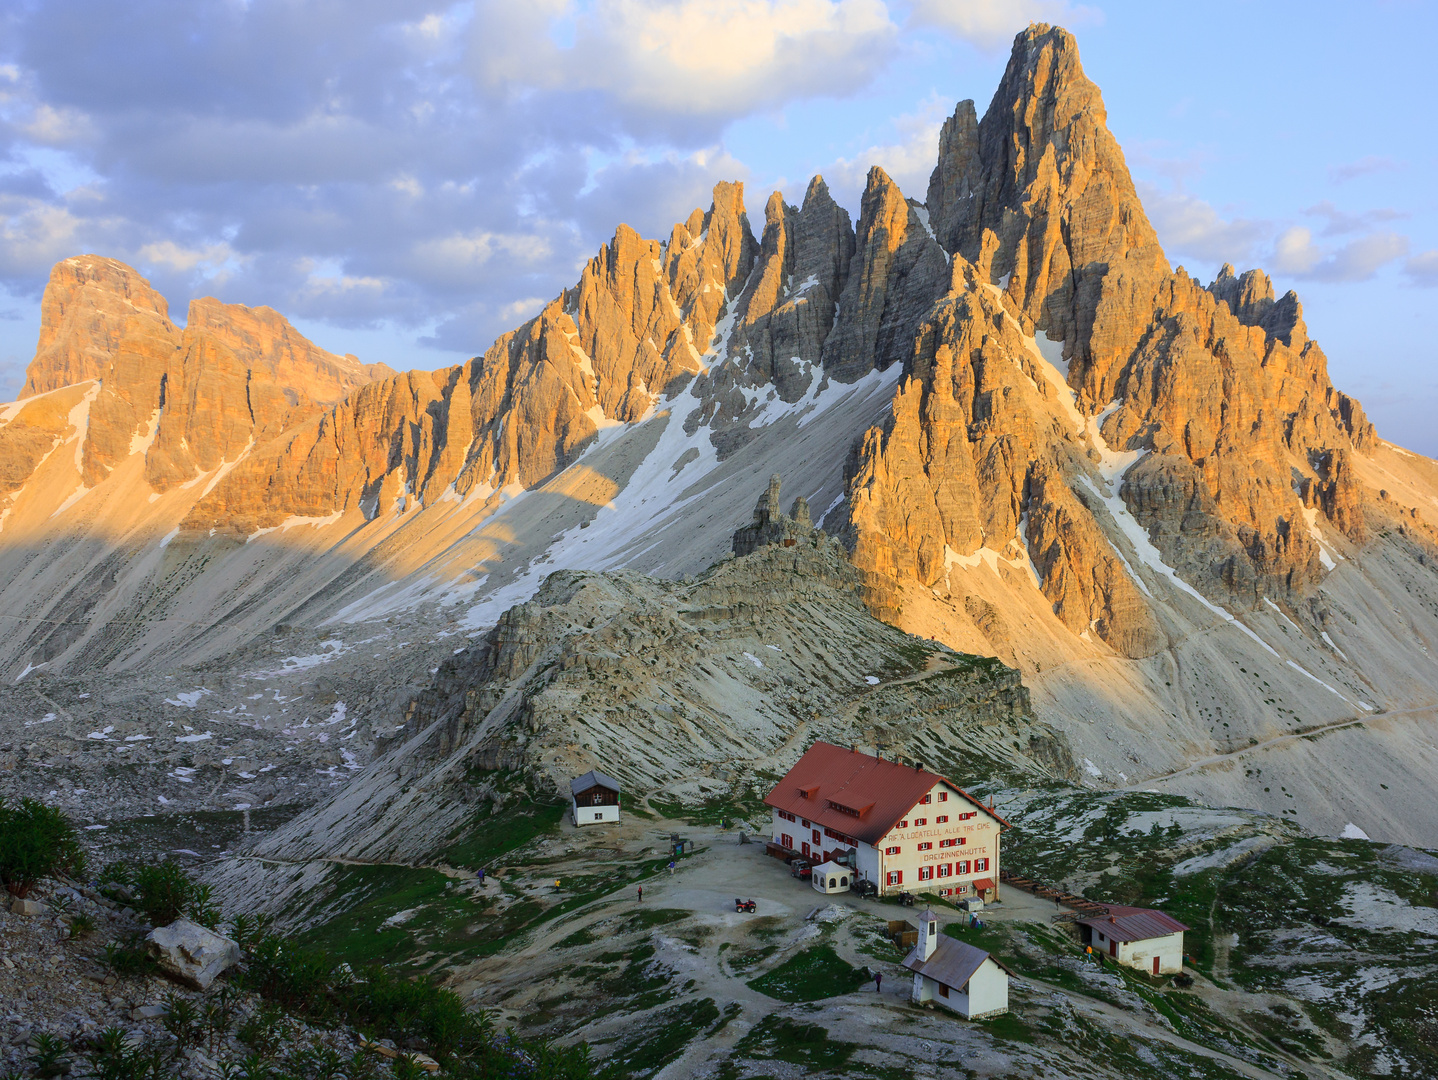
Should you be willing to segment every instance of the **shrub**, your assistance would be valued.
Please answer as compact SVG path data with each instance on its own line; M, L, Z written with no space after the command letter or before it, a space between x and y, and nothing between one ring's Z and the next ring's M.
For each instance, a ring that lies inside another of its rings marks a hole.
M134 936L125 943L110 942L105 945L105 957L107 965L117 976L141 976L151 974L157 970L156 961L140 938Z
M95 920L90 915L81 913L71 919L69 926L72 937L77 939L86 937L95 931Z
M133 889L136 905L154 927L167 926L183 916L212 929L218 924L219 911L211 899L210 886L195 882L174 860L167 860L159 864L138 867L133 870Z
M155 1045L129 1046L125 1030L117 1026L111 1026L99 1034L95 1049L87 1057L90 1075L96 1080L174 1080L173 1074L164 1069L164 1051Z
M201 1008L187 998L171 990L165 997L164 1002L167 1010L162 1022L164 1027L174 1037L176 1044L173 1056L178 1058L186 1050L199 1042L204 1032L204 1018Z
M76 875L82 874L85 866L85 856L74 827L60 810L28 798L22 799L17 807L0 798L0 882L14 897L25 898L38 880L60 871Z
M329 994L335 983L335 970L326 957L319 952L296 947L275 936L268 936L256 943L251 951L244 983L246 987L289 1008L320 1016L329 1014L331 1001Z
M32 1040L31 1068L35 1076L47 1080L64 1075L70 1071L72 1063L69 1053L69 1047L66 1042L48 1033L41 1033Z

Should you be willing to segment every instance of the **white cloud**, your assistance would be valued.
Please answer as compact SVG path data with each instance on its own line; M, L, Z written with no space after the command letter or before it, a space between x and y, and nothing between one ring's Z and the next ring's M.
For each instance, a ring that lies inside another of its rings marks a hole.
M549 300L543 297L529 297L514 301L501 307L498 312L498 317L503 321L509 322L517 325L536 315Z
M142 245L137 254L145 267L161 267L183 273L197 272L206 277L223 281L231 271L249 260L237 254L227 243L212 244L202 248L185 247L169 239Z
M1328 282L1349 282L1367 280L1383 267L1406 254L1410 243L1404 236L1390 232L1373 232L1359 237L1335 249L1326 249L1315 243L1311 229L1301 226L1293 226L1280 233L1275 242L1271 265L1275 271L1296 277Z
M911 20L918 24L939 27L985 50L991 51L1007 47L1013 37L1031 22L1057 23L1069 28L1103 22L1102 12L1096 8L1071 4L1064 0L915 0L911 10Z
M866 84L882 66L897 31L882 0L598 0L593 5L544 0L531 4L485 4L478 11L473 32L472 61L478 78L485 86L518 94L527 89L604 92L624 107L655 117L741 116L758 109L776 108L796 98L848 93ZM574 43L564 47L554 41L557 29L571 27Z
M1411 283L1423 287L1438 287L1438 250L1431 249L1412 256L1405 261L1404 272L1409 278Z
M421 241L413 247L414 261L429 268L431 272L442 275L462 275L471 274L498 256L514 269L521 270L525 265L541 261L551 253L551 245L545 237L529 234L501 234L480 230L464 233L454 233Z
M51 267L61 259L78 253L80 236L85 222L64 207L37 199L0 197L0 275L7 277L47 276Z
M1403 164L1390 157L1369 155L1348 163L1331 166L1328 171L1331 179L1336 183L1343 183L1366 175L1403 169Z
M1379 224L1405 219L1412 215L1390 208L1382 208L1356 213L1350 213L1340 210L1331 200L1325 200L1303 211L1307 215L1322 218L1326 222L1321 235L1334 236L1367 231Z
M923 201L927 196L928 181L938 157L938 139L943 122L952 111L952 106L932 97L914 112L897 117L891 122L899 135L898 141L882 145L873 145L851 157L838 159L822 172L830 188L842 203L849 192L862 192L870 166L876 165L884 169L905 195Z
M1135 184L1142 203L1170 259L1194 258L1216 263L1229 262L1240 266L1251 263L1260 242L1272 233L1272 222L1241 217L1225 217L1207 201L1180 190L1163 190L1150 183L1140 181Z

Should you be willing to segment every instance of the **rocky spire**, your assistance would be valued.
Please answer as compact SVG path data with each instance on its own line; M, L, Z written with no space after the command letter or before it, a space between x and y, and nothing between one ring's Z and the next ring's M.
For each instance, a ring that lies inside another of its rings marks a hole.
M939 163L931 178L929 212L940 242L978 266L982 277L1003 287L1032 323L1065 344L1074 383L1095 403L1111 399L1118 368L1132 352L1151 317L1154 297L1169 268L1155 233L1142 208L1118 144L1106 127L1106 113L1098 87L1084 75L1074 37L1060 28L1035 23L1016 37L1006 72L981 122L972 127L972 103L962 102L942 131Z
M841 382L852 382L872 370L886 368L910 355L914 333L934 301L946 292L949 282L948 259L919 216L922 206L908 202L894 181L877 165L870 170L862 202L853 263L841 298L837 320L823 347L823 362L826 373Z
M28 368L22 398L102 377L122 355L132 363L166 364L179 344L181 332L169 319L167 302L138 272L116 260L94 255L83 255L65 259L54 266L41 301L41 325L36 354Z
M732 551L737 556L748 555L765 546L773 544L790 547L802 542L812 545L825 540L824 534L814 530L807 501L802 497L795 498L788 516L783 514L780 501L781 475L774 473L755 507L752 523L736 530L732 539Z

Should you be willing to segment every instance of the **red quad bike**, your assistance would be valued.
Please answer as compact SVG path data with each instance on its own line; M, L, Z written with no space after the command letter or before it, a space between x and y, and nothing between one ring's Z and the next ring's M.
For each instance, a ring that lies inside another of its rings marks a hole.
M746 900L735 898L735 911L745 913L755 913L757 909L757 903L752 899Z

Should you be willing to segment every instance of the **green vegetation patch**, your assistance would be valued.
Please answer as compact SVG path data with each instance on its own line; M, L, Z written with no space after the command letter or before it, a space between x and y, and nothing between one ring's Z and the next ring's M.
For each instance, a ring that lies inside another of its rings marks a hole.
M693 1040L702 1035L706 1037L723 1028L732 1014L722 1015L712 998L673 1005L654 1014L645 1021L643 1031L626 1040L604 1063L596 1074L599 1080L641 1080L652 1075L679 1057Z
M455 867L475 870L491 867L502 856L557 828L567 810L563 804L520 802L495 811L494 803L487 804L450 838L451 842L437 857Z
M869 978L868 972L853 967L839 957L830 945L820 945L803 950L760 977L748 982L749 987L772 998L793 1003L819 1000L853 992Z
M770 1015L738 1041L734 1050L733 1058L777 1060L800 1066L810 1073L843 1070L860 1045L830 1038L828 1031L820 1025L798 1023L787 1017Z

